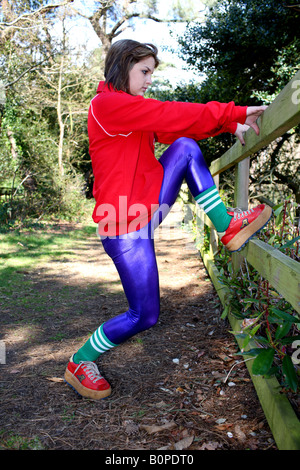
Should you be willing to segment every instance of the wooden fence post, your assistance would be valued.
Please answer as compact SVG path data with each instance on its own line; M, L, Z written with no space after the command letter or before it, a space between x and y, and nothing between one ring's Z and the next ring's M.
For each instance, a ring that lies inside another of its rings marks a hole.
M243 210L248 210L249 185L249 177L250 161L250 157L247 158L239 162L235 165L235 188L234 201L235 207L239 207ZM242 253L238 252L233 254L232 259L234 273L237 273L239 269L240 269L244 262L244 257Z
M215 255L218 251L218 236L216 231L214 227L211 227L210 230L210 252L213 259ZM219 175L215 175L217 176L214 176L214 181L217 188L219 189Z

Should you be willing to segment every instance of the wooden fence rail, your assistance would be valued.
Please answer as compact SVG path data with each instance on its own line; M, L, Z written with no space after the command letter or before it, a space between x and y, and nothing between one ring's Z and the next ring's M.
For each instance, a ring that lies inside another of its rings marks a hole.
M259 119L260 135L256 135L252 129L248 130L245 136L245 147L238 141L220 158L212 162L210 169L217 186L219 185L219 174L232 167L235 172L235 198L234 205L244 210L248 210L248 199L249 177L250 155L260 150L300 123L300 70L280 93ZM245 259L292 305L296 312L300 313L300 263L285 255L276 249L254 237L241 252L234 253L232 257L233 265L235 272L239 269ZM300 450L300 424L286 397L280 394L280 385L275 378L263 380L260 376L252 376L252 360L246 362L261 403L279 449L289 450L294 449ZM227 288L219 281L219 273L214 262L214 257L218 245L216 232L206 215L196 205L197 223L200 239L205 225L211 226L209 250L200 249L203 261L224 307L227 305L230 294ZM234 331L237 332L241 330L241 323L229 313L229 320ZM250 342L247 349L257 346Z

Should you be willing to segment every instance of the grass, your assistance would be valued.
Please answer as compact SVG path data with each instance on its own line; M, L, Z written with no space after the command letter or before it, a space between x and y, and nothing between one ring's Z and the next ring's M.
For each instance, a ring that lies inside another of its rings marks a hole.
M41 224L40 226L0 233L0 304L3 310L16 307L33 308L35 312L41 316L45 310L45 306L49 305L49 301L55 303L55 298L50 300L48 289L36 291L32 277L26 274L34 274L37 283L39 279L39 269L52 261L62 261L76 260L78 254L75 248L84 243L87 238L95 236L95 224L81 225L77 230L63 229L58 225L49 225ZM60 299L68 301L74 292L75 286L63 286L60 291ZM52 315L48 307L47 316Z
M29 438L23 437L13 433L10 433L8 437L3 441L0 444L0 450L44 450L42 445L38 437ZM0 433L0 438L1 436L1 431Z
M92 225L85 225L78 229L65 232L61 231L59 226L53 225L46 226L42 225L38 228L34 228L23 230L16 230L5 233L0 233L0 268L8 268L12 265L15 268L25 269L33 266L41 260L46 261L54 257L59 257L62 255L73 255L74 242L95 234L95 224Z

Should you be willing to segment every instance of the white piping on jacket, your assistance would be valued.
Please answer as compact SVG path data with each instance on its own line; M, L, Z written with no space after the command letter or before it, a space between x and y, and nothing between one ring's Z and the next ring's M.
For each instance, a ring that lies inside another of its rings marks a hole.
M90 101L92 115L97 123L106 134L110 137L115 137L119 135L120 136L127 137L133 133L131 131L128 135L123 134L119 134L113 135L108 133L105 129L100 123L97 119L94 113L92 101L93 101L92 99L91 102ZM93 99L95 99L94 97Z

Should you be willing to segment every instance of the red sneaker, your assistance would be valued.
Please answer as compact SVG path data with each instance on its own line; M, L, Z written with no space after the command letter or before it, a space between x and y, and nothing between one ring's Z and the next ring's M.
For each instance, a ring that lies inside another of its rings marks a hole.
M258 232L265 226L270 219L272 214L272 209L268 205L262 204L243 212L240 208L229 210L227 213L233 217L226 231L218 234L221 241L228 250L232 252L241 250L246 243Z
M111 388L109 384L100 374L97 366L94 362L86 361L82 361L78 364L76 364L72 361L73 357L72 357L69 362L64 375L65 381L80 395L84 397L95 399L101 399L106 397L111 394Z

